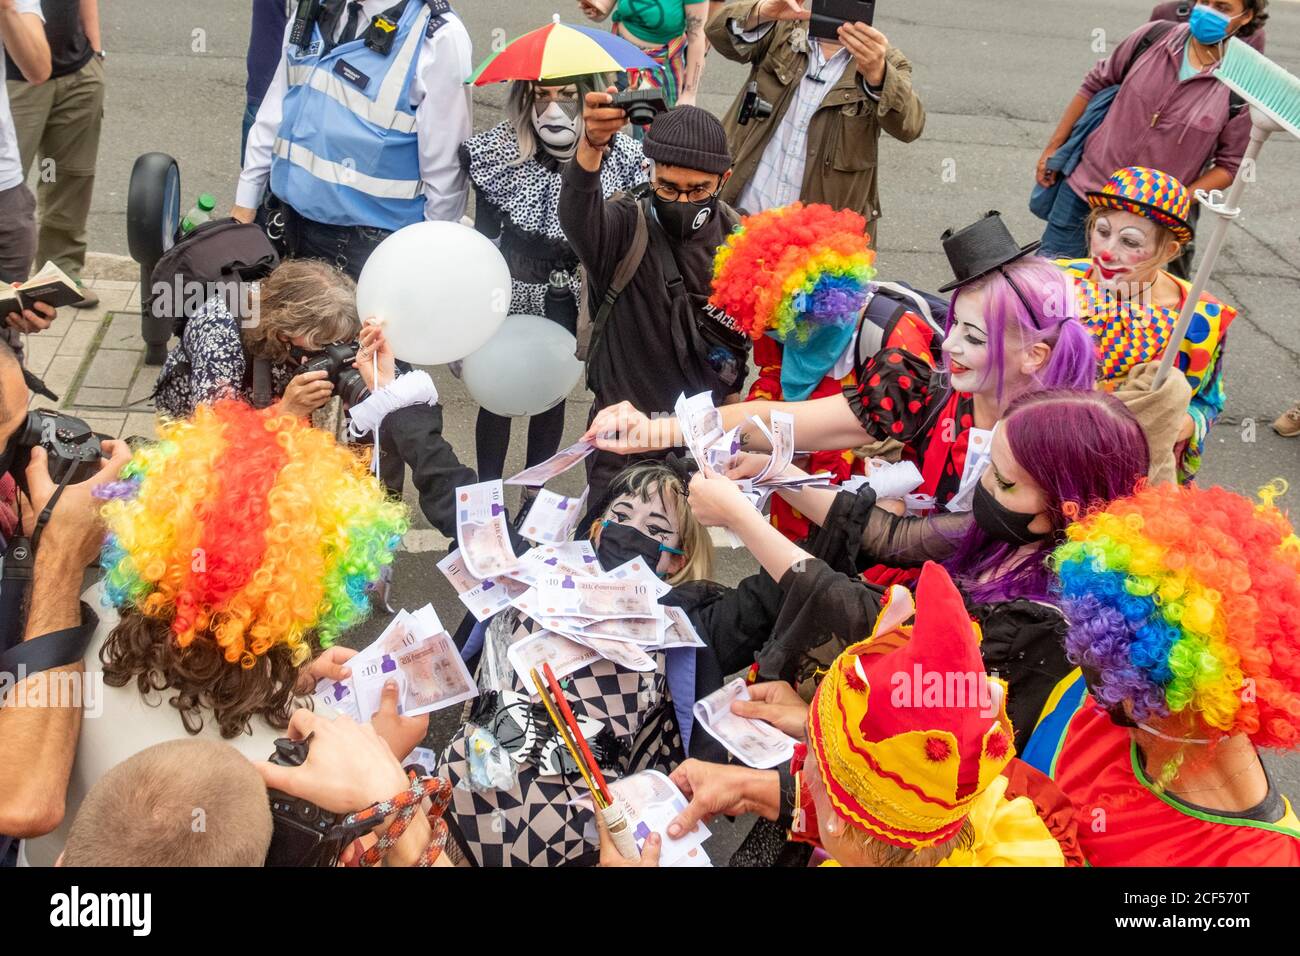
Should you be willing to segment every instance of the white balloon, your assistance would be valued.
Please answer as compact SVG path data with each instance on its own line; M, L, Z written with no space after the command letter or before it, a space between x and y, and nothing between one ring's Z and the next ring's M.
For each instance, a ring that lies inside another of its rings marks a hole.
M511 315L485 345L464 359L461 378L472 397L485 409L500 416L531 416L552 408L567 397L583 374L583 365L575 356L576 338L560 325L543 317L527 315Z
M357 309L362 320L374 316L381 321L395 357L419 365L439 365L462 359L486 343L498 330L508 314L511 295L509 267L493 242L472 228L454 222L426 221L401 228L379 244L367 260L357 283Z

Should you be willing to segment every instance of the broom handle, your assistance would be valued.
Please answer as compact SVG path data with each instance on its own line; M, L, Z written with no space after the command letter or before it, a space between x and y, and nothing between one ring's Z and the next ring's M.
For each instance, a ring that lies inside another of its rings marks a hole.
M1217 217L1209 236L1200 266L1197 270L1181 310L1178 321L1165 347L1164 354L1152 386L1153 392L1161 387L1172 369L1201 296L1205 290L1222 248L1230 224L1238 209L1237 204L1247 182L1242 172L1254 169L1256 160L1271 131L1260 127L1257 121L1252 124L1250 140L1237 174L1222 203L1215 206L1205 203Z

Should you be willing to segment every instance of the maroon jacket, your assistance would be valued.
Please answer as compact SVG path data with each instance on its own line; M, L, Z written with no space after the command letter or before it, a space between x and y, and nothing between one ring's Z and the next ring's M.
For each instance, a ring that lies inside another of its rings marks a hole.
M1117 169L1137 165L1160 169L1189 185L1211 164L1235 175L1248 142L1251 123L1249 109L1230 117L1230 89L1213 77L1214 67L1182 83L1178 77L1190 31L1188 25L1175 26L1166 37L1151 45L1130 67L1135 47L1152 25L1146 24L1120 43L1108 58L1099 62L1086 76L1078 93L1087 98L1124 80L1102 124L1086 140L1082 160L1066 182L1079 197L1100 188Z

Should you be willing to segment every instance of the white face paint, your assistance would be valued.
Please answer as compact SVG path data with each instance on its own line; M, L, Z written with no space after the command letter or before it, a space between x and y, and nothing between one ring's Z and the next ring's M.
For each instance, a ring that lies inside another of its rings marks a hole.
M539 100L533 113L533 125L538 136L544 145L554 152L563 152L571 149L575 146L578 136L578 116L570 116L560 104L554 101Z
M661 493L652 493L649 500L643 500L637 495L625 494L612 501L603 519L612 523L629 525L663 546L681 551L683 544L675 511L664 502ZM652 569L658 573L670 575L680 568L684 558L669 551L661 551L657 566ZM595 540L599 544L599 533Z
M1108 210L1103 214L1098 216L1089 236L1090 253L1093 260L1091 276L1099 285L1114 288L1153 281L1158 271L1155 262L1159 247L1159 227L1146 218L1124 210Z
M987 323L983 314L984 292L971 292L959 298L952 327L942 346L953 387L957 392L970 393L996 389L996 377L991 374Z

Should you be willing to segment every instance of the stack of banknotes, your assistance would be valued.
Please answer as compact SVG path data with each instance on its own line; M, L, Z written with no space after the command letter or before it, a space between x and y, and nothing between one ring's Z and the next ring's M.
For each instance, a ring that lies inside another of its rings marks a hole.
M704 645L683 610L659 603L672 590L639 557L609 572L603 570L589 541L571 541L538 545L516 555L509 534L500 480L457 488L459 547L437 564L475 618L482 622L511 607L535 622L541 630L510 648L510 660L531 692L528 670L548 661L558 678L604 658L630 670L651 671L657 666L650 652L676 647Z

